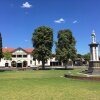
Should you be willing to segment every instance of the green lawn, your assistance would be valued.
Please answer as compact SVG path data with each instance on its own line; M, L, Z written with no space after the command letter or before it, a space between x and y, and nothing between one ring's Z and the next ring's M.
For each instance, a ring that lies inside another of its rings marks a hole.
M36 71L33 70L29 71L10 71L0 72L0 100L100 100L100 82L90 81L75 80L71 79L63 78L64 74L69 73L77 73L80 71L78 70L71 70L73 71L67 70L47 70L41 71L43 70Z

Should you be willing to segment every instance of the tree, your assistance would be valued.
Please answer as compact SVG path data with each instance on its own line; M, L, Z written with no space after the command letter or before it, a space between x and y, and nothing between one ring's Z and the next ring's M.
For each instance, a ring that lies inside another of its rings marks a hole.
M56 44L56 59L63 63L66 69L67 65L67 64L70 58L72 61L75 59L76 55L76 51L75 46L76 42L74 37L73 36L71 31L67 29L65 30L60 30L58 33L58 42Z
M83 57L83 55L79 54L77 54L77 58L82 59Z
M34 30L32 38L33 46L35 48L33 52L33 58L38 60L41 61L42 61L42 69L45 69L45 64L48 58L49 59L51 57L52 53L50 52L52 52L53 40L53 30L51 28L44 26L40 26L42 27L38 27L38 28Z
M53 53L51 57L53 58L56 57L56 54Z
M83 57L84 59L83 55L79 54L77 54L77 59L75 59L79 61L78 64L78 65L82 66L83 64Z
M7 49L7 51L3 53L4 59L9 60L11 60L12 55Z
M84 54L83 56L87 64L90 60L90 53L86 53L88 54Z
M0 61L3 56L2 51L2 37L0 32Z

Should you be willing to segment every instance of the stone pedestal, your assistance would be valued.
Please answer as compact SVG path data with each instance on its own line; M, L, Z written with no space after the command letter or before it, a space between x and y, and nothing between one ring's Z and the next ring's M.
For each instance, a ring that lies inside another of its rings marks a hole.
M90 61L89 63L89 67L92 68L100 68L100 61Z
M88 73L92 74L97 75L99 74L100 76L100 61L90 61L89 64Z

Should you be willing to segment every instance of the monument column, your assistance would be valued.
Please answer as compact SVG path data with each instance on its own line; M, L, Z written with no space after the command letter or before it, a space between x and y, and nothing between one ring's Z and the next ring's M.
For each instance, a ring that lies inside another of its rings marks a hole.
M90 49L90 59L88 72L89 71L92 69L92 71L97 70L95 69L100 69L100 65L99 56L99 45L96 41L96 36L94 30L91 35L92 39L92 41L90 45L89 43Z
M97 48L96 46L96 55L98 55L98 56L95 57L97 57L96 60L99 61L99 53L98 51L99 51L98 47L99 49L99 44Z

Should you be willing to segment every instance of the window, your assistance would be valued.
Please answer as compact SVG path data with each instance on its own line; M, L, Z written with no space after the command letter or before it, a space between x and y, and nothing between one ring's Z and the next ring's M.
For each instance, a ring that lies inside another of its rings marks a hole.
M16 56L17 55L13 55L11 56L15 58Z
M32 64L32 60L30 60L30 64Z
M23 55L24 58L28 57L26 56L28 55Z
M21 58L23 56L21 55L17 55L17 57Z
M40 61L38 61L38 64L40 64Z
M27 67L27 61L23 61L23 67Z
M33 61L35 61L37 60L33 58Z
M12 67L16 67L16 61L12 61L11 64Z

